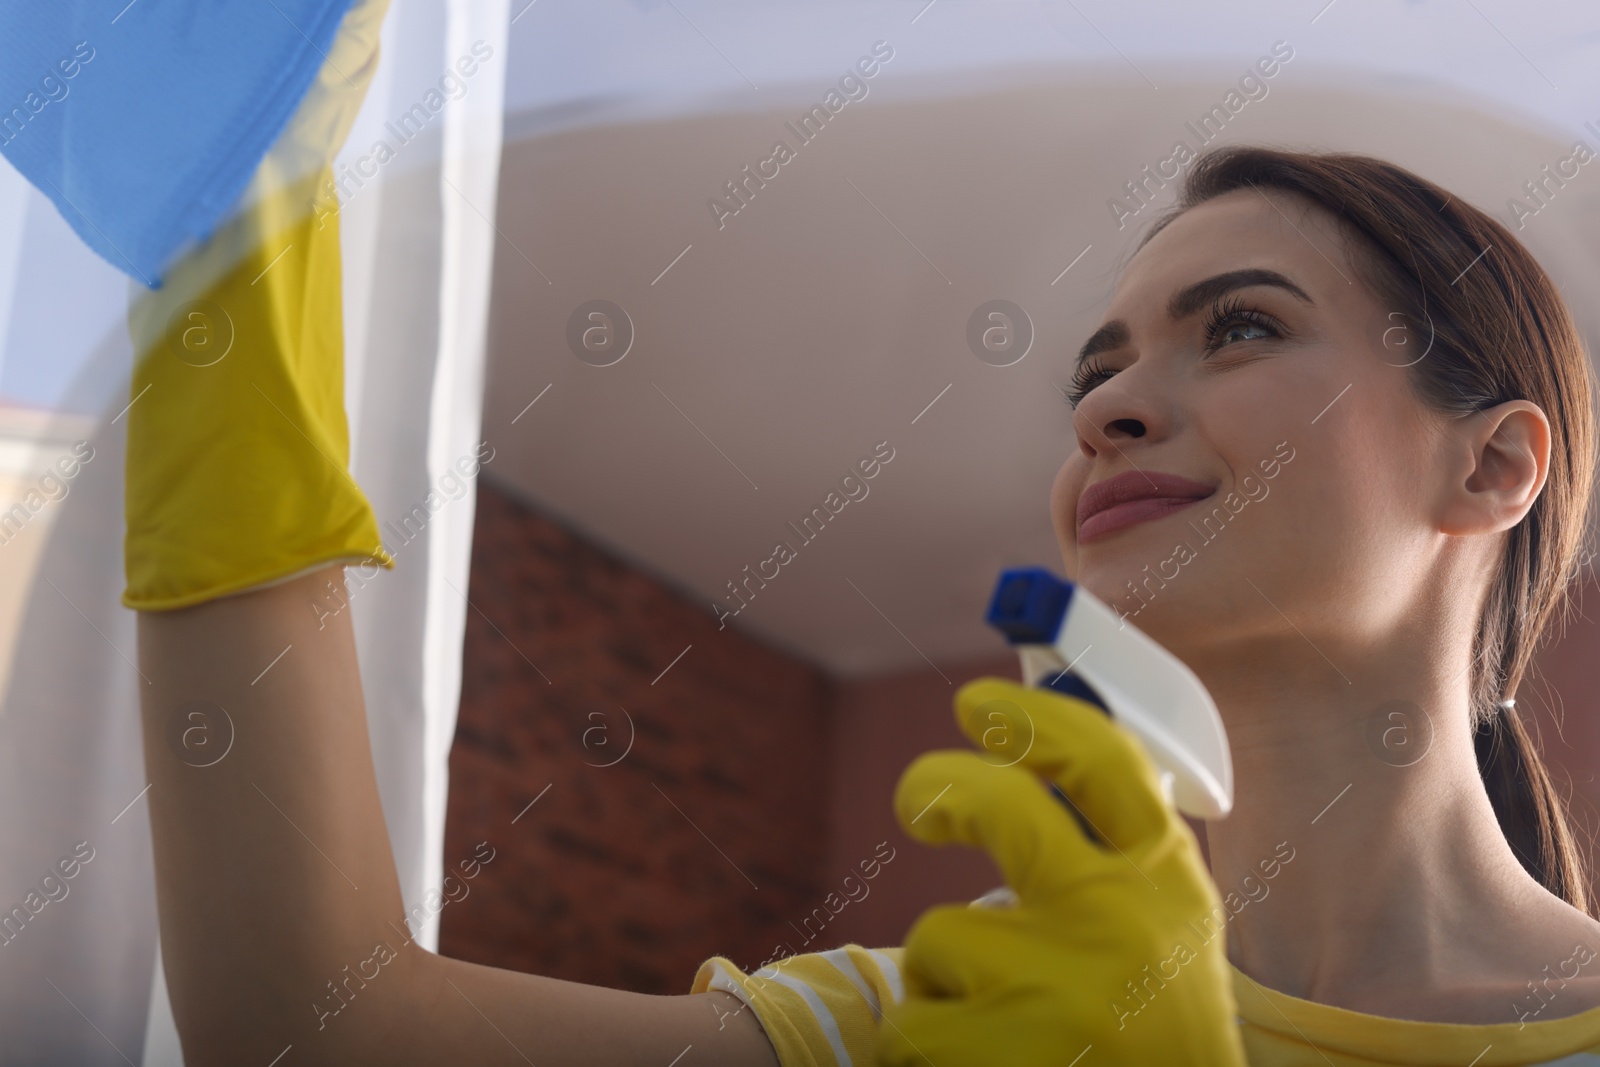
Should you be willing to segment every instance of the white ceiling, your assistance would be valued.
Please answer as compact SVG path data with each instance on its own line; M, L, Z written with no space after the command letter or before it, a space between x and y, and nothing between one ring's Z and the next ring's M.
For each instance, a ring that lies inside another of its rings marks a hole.
M980 621L998 567L1026 562L1060 567L1045 503L1050 481L1070 441L1068 411L1054 386L1099 316L1137 226L1118 231L1106 201L1172 145L1277 40L1290 40L1297 55L1231 122L1223 139L1374 152L1416 170L1504 219L1507 199L1585 137L1581 79L1595 83L1594 38L1567 4L1540 15L1504 4L1316 4L1288 19L1283 5L1208 5L1204 18L1177 5L1070 5L938 3L892 4L551 4L546 0L515 23L500 204L485 432L499 450L486 475L710 606L732 580L787 539L799 553L732 624L846 677L967 659L1003 648ZM1592 163L1522 233L1571 296L1592 347L1600 332L1593 293L1600 272L1600 162ZM706 200L792 135L783 128L879 38L897 49L870 86L720 231ZM1036 326L1032 351L1011 367L985 365L966 346L967 318L980 303L1000 297L1022 306ZM567 320L578 305L602 297L627 309L637 336L626 358L603 369L578 360L565 343ZM896 456L812 545L787 529L885 438Z

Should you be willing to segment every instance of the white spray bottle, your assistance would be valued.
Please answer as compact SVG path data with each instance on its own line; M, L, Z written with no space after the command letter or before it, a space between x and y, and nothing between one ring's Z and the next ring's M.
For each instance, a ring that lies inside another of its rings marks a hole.
M1230 751L1221 718L1205 686L1185 664L1080 586L1060 578L1042 567L1006 569L999 580L985 620L1003 632L1019 654L1024 683L1062 692L1095 704L1138 736L1162 774L1163 784L1178 810L1197 818L1221 819L1232 809L1233 779Z

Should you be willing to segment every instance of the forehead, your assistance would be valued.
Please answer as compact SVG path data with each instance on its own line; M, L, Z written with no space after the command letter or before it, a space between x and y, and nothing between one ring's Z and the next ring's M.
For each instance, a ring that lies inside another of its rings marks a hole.
M1304 288L1318 304L1358 301L1366 296L1350 260L1346 240L1334 216L1308 200L1282 190L1244 189L1213 198L1178 215L1133 256L1119 281L1107 318L1117 318L1137 306L1160 307L1173 292L1200 279L1246 267L1268 268L1285 274Z

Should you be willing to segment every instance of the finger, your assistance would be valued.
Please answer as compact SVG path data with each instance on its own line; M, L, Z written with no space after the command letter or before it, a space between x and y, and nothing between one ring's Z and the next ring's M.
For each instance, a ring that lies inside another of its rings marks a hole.
M906 934L901 969L907 995L931 998L968 998L981 995L989 989L1022 985L1040 957L1040 911L1024 907L980 908L967 905L940 905L924 910Z
M897 1067L1005 1064L1014 1067L1031 1064L1060 1064L1059 1034L1073 1029L1060 997L1030 997L1022 991L1048 988L1052 979L1059 981L1060 956L1038 954L1037 916L1025 913L942 906L927 910L908 934L902 964L906 996L885 1013L879 1036L879 1064Z
M1023 766L1059 785L1099 836L1125 851L1166 835L1176 815L1161 791L1160 774L1136 736L1094 705L1053 691L1019 684L998 678L980 678L963 686L956 694L956 715L961 728L986 754L985 759Z
M1024 902L1048 900L1102 871L1116 854L1091 842L1039 776L1023 768L995 766L974 752L944 751L922 755L906 769L897 786L894 801L898 822L910 836L929 844L959 843L987 850L1006 881Z

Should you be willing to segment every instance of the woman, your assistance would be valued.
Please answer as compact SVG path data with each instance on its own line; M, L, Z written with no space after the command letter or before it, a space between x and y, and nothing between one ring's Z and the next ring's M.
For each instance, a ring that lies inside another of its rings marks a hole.
M1573 575L1588 513L1595 450L1591 370L1570 316L1551 282L1505 227L1435 186L1380 160L1232 148L1202 156L1188 176L1179 204L1146 238L1124 272L1103 326L1084 344L1069 392L1076 446L1056 478L1052 509L1067 571L1194 667L1215 698L1230 735L1238 794L1231 817L1207 824L1210 877L1230 895L1227 950L1249 1063L1481 1063L1600 1062L1600 931L1561 803L1510 701ZM922 773L916 787L930 796L939 776Z
M1554 288L1506 230L1443 191L1377 161L1242 150L1197 162L1181 207L1136 253L1074 379L1073 443L1052 503L1067 570L1190 663L1215 695L1231 736L1239 791L1233 816L1209 826L1210 876L1136 743L1078 703L993 682L962 691L964 724L996 698L1021 707L1053 763L998 769L937 753L909 771L896 802L911 833L989 847L1023 897L1016 909L934 909L902 950L836 949L750 975L708 960L687 997L650 997L473 965L430 954L409 941L372 767L349 614L318 610L348 561L386 560L368 504L345 472L336 222L306 213L318 175L270 195L211 246L246 249L183 266L131 323L139 352L129 430L127 605L136 608L163 956L187 1063L870 1063L883 1010L888 1062L1072 1062L1167 1062L1250 1063L1436 1063L1441 1048L1484 1066L1543 1062L1600 1045L1600 966L1567 975L1576 946L1600 944L1559 802L1502 698L1513 691L1565 582L1581 533L1594 451L1587 362ZM1140 986L1154 999L1116 1000L1176 929L1213 915L1219 892L1261 877L1273 857L1272 892L1233 914L1180 979ZM220 361L183 360L182 301L200 294L233 320L235 347ZM1061 887L1092 863L1144 896L1031 896L1052 861ZM1383 740L1397 706L1433 729L1424 757L1401 767ZM1050 773L1123 856L1089 842L1028 774ZM219 760L192 759L192 731L224 719L235 739ZM1000 954L982 930L999 923L1016 939ZM973 787L935 793L944 772Z

